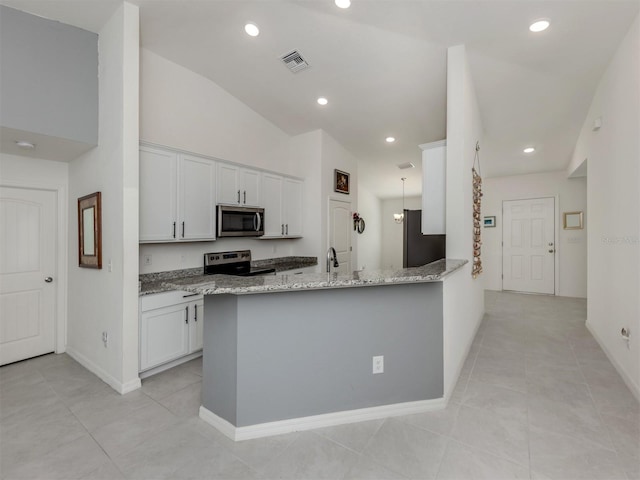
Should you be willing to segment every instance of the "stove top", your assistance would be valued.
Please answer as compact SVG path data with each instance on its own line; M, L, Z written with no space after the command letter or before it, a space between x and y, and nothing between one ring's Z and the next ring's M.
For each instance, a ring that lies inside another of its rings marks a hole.
M272 268L257 267L251 268L251 254L250 250L244 250L240 251L235 251L208 253L204 255L204 275L222 274L240 276L253 276L265 274L274 273L276 269Z

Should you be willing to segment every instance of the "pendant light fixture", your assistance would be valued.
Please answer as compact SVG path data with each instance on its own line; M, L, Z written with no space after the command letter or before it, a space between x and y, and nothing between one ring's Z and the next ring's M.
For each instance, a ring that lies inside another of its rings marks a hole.
M405 207L404 209L405 201L405 183L406 177L401 177L402 183L402 213L394 213L394 221L399 224L403 223L404 217L404 213Z

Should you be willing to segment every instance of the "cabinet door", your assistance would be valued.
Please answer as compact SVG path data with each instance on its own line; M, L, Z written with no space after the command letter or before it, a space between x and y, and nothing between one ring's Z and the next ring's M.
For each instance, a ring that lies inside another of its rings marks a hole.
M215 240L215 164L212 160L186 155L181 155L179 161L179 216L178 235L180 240L190 241L197 240Z
M191 303L190 313L191 317L190 322L190 340L189 353L196 352L194 351L202 350L203 346L203 335L204 313L204 299L202 299Z
M140 351L140 371L146 370L188 354L189 344L189 317L188 304L185 303L148 311L141 314Z
M285 178L283 184L283 205L285 229L285 235L290 236L302 236L302 182L297 180Z
M177 183L177 155L173 152L142 146L140 150L139 169L140 173L139 188L139 242L160 241L174 241L177 236L177 197L176 193Z
M239 167L230 164L218 163L217 170L217 203L221 204L236 205L240 204L241 200L239 181Z
M253 170L244 168L239 171L241 177L240 184L242 188L241 194L241 205L261 207L260 182L260 172Z
M282 219L282 200L283 178L277 175L268 173L264 173L262 177L262 184L263 204L265 211L264 218L265 236L274 237L278 237L284 235L284 222Z

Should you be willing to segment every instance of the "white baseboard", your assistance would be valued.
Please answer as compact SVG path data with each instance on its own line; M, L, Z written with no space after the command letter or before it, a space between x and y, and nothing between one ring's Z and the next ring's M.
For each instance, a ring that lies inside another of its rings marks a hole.
M200 407L199 415L202 420L216 428L227 437L235 441L239 441L272 436L288 433L351 423L426 412L443 409L447 406L443 397L438 399L410 402L359 409L277 421L241 427L236 427L203 406Z
M586 327L600 346L609 360L617 371L627 386L631 391L640 403L640 386L636 385L619 363L611 353L605 343L591 326L588 322L585 322Z
M66 353L88 370L93 373L119 393L125 394L142 387L140 378L137 378L125 383L122 383L86 357L67 345L66 349Z
M202 356L203 354L202 350L196 352L179 358L161 365L144 371L139 373L139 378L144 379L148 377L164 371L197 358Z

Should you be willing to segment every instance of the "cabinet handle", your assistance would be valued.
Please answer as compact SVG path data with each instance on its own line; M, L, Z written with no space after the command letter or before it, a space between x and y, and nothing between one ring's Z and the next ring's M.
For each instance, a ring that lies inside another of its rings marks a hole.
M281 235L284 235L284 224L281 224Z
M189 308L187 305L185 308L186 315L185 316L185 323L188 324L189 322Z
M237 203L240 204L240 190L238 190L237 193Z
M198 304L194 305L194 321L196 322L198 321L197 314L197 305Z
M285 230L285 234L288 235L288 224L286 224Z
M183 220L182 225L182 238L186 237L185 236L185 223Z
M244 197L243 199L243 203L246 204L246 189L243 193Z
M173 237L175 240L176 236L176 222L173 222Z

